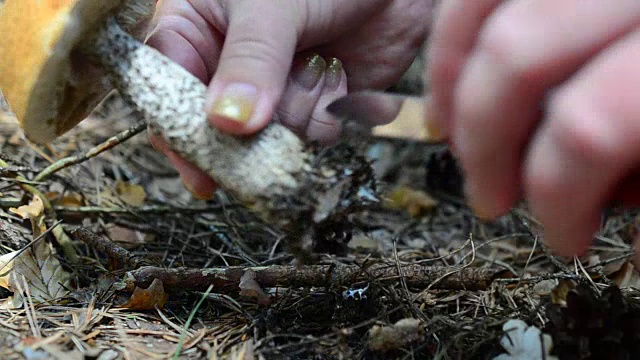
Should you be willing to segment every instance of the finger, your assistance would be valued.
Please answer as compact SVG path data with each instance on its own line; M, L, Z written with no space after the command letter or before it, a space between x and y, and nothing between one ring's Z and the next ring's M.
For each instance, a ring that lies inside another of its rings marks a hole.
M539 107L547 89L566 78L592 55L623 34L640 21L640 2L633 0L618 1L615 6L598 0L545 0L535 1L515 0L501 4L487 21L478 38L477 44L460 78L459 86L455 93L453 142L467 176L467 194L474 209L483 217L492 218L507 212L520 193L521 155L540 115Z
M432 23L434 0L396 0L386 1L384 11L379 11L360 26L352 26L351 29L357 30L344 33L338 38L320 47L319 52L325 55L338 57L342 62L345 70L350 91L377 90L384 90L397 83L399 78L407 71L424 43ZM380 66L383 64L393 64L393 66ZM350 1L355 4L360 1ZM377 56L370 56L373 52ZM351 3L344 0L342 3Z
M200 169L186 160L176 154L175 152L171 151L168 145L162 138L162 137L151 134L149 139L153 147L167 157L177 171L179 172L181 180L189 192L196 198L202 200L207 200L212 199L217 186L210 177Z
M311 141L316 141L321 144L331 144L338 140L341 130L341 124L326 111L327 106L338 98L347 94L347 78L340 59L332 58L328 60L322 92L311 115L306 131L306 138Z
M426 55L428 66L426 70L432 97L432 105L436 115L430 121L432 127L440 129L442 136L448 136L454 87L457 82L460 72L467 60L468 55L473 47L478 33L483 24L485 19L502 1L498 0L449 0L440 2L437 9Z
M216 73L209 87L207 106L209 117L214 126L230 133L239 134L250 134L264 127L272 118L276 106L284 92L294 53L298 50L318 45L320 41L327 41L341 32L362 21L363 14L375 11L389 0L365 0L354 2L343 2L334 0L314 1L260 1L236 0L224 2L228 20L225 41Z
M605 50L550 97L548 117L532 144L532 149L527 161L525 173L525 187L532 210L545 227L545 238L549 245L563 255L581 254L586 250L597 227L600 212L619 186L625 184L624 180L640 162L640 142L636 141L640 133L640 105L636 100L640 82L640 72L635 61L640 57L640 31L635 31Z
M324 78L326 62L322 57L315 53L295 59L286 90L278 106L277 112L279 122L295 132L299 136L304 138L310 117L324 87Z
M208 83L217 65L217 60L221 51L222 37L213 27L209 26L208 20L202 17L199 10L195 7L198 2L164 1L158 3L158 7L153 20L154 26L146 41L148 45L155 48L169 58L185 68L204 83Z

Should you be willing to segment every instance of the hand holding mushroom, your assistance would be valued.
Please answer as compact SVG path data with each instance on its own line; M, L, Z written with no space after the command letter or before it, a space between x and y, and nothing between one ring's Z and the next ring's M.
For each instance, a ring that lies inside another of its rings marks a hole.
M417 0L362 0L340 1L315 0L265 1L217 0L160 0L153 24L153 29L147 43L184 67L208 86L206 107L209 121L224 132L235 134L251 134L263 128L274 117L305 139L326 142L334 141L340 132L339 123L325 112L325 106L347 92L347 78L350 91L370 88L383 89L395 83L410 64L428 30L431 1ZM180 158L159 141L153 142L172 162L182 175L183 180L193 193L206 198L214 188L212 180L198 168Z
M254 130L255 134L228 134L211 125L206 116L206 85L180 65L136 39L137 29L142 28L154 5L154 0L126 0L103 2L92 0L7 0L0 12L0 33L4 34L0 47L0 86L29 139L42 143L52 140L82 120L106 88L115 87L123 98L147 123L152 131L172 149L205 173L264 219L298 237L312 223L322 227L334 218L342 219L344 210L368 201L375 201L375 185L368 164L344 147L325 152L304 143L301 138L280 123L272 122ZM261 113L266 103L261 99L257 105L247 102L246 86L224 87L233 90L216 109L222 110L224 117L248 119ZM272 96L268 90L257 99Z

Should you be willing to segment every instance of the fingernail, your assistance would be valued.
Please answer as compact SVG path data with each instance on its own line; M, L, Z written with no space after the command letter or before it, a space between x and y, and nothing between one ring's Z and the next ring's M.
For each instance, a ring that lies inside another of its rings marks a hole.
M254 112L258 98L258 92L256 87L248 84L233 83L227 85L214 101L209 112L210 115L223 117L227 119L241 123L247 123L251 118Z
M201 192L197 190L190 180L190 179L181 175L180 178L182 182L185 187L192 195L192 196L198 200L209 200L213 199L214 194L213 190L205 192Z
M327 65L325 60L317 54L314 54L307 57L303 60L294 62L292 69L292 79L306 89L311 90L316 87L324 72Z
M330 58L328 65L325 72L326 75L325 80L325 85L324 85L327 90L333 90L337 89L340 83L343 68L342 63L339 59L335 58Z

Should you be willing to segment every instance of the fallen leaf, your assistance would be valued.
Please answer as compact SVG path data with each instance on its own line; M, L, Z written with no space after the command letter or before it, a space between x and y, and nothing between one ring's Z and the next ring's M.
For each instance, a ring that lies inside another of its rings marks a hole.
M23 205L17 208L10 208L9 211L14 213L18 215L24 219L32 219L37 217L43 214L44 210L44 205L41 198L38 196L34 196L30 202L27 205Z
M629 287L640 289L640 275L634 266L629 262L625 262L622 266L618 271L610 275L610 277L620 288Z
M564 280L559 280L558 284L551 292L551 299L552 303L557 305L566 306L566 302L567 296L571 290L573 290L578 285L574 281L568 280L562 279Z
M139 185L128 183L121 181L117 181L115 185L115 190L120 199L129 205L134 206L141 206L144 204L146 197L146 193L143 187Z
M154 234L147 233L116 225L107 225L107 235L111 240L128 249L134 247L138 246L141 244L149 243L151 241L155 238Z
M14 297L7 300L15 307L21 307L24 295L19 293L19 289L23 284L23 275L32 299L36 303L45 302L65 296L71 288L71 274L65 271L54 254L51 246L42 239L22 252L16 251L0 256L0 285L15 293Z
M146 290L139 287L135 288L131 296L127 302L119 307L135 310L150 310L155 309L156 304L159 308L163 308L168 299L168 295L165 293L162 281L155 278L151 285Z
M391 192L385 202L388 207L396 209L405 209L411 216L415 217L421 215L426 211L434 208L438 205L438 201L423 191L419 190L415 190L405 186L400 186Z
M51 201L53 205L65 206L70 207L78 207L83 205L83 198L81 194L77 193L67 193L63 196L57 192L49 192L45 194L50 201Z
M239 286L241 290L240 293L241 296L253 297L257 299L259 304L266 306L270 305L271 301L270 297L266 294L256 280L256 273L253 271L245 271L242 276L240 280Z
M9 275L13 267L13 261L15 257L19 254L19 251L14 251L0 256L0 287L8 289L9 287Z
M374 325L369 332L369 348L374 351L387 351L401 348L415 341L418 341L424 338L425 334L425 329L421 320L410 318L400 320L391 326L386 326Z
M10 208L9 210L14 213L18 215L24 219L29 219L32 225L32 235L34 239L41 235L46 229L46 225L44 221L44 205L42 199L38 196L34 196L28 204L21 206L17 208Z

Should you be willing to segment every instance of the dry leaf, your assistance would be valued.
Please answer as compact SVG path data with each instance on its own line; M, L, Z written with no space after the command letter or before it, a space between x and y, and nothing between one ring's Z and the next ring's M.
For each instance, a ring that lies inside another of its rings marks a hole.
M24 219L29 219L32 225L32 235L34 239L41 235L46 229L46 225L44 221L44 205L42 199L38 196L34 196L29 203L29 204L21 206L17 208L10 208L9 210L14 213L18 215Z
M138 246L142 244L148 243L154 239L155 235L128 228L115 225L107 225L107 234L110 239L115 242L127 249Z
M18 255L19 251L14 251L0 256L0 287L8 289L9 287L9 275L13 267L13 259Z
M27 205L23 205L17 208L11 208L8 210L18 215L24 219L32 219L37 217L43 214L44 210L44 205L41 198L38 196L34 196L31 201Z
M265 293L256 280L256 273L253 271L245 271L242 276L240 280L239 286L241 290L240 293L241 296L254 297L258 300L258 303L262 305L267 306L271 304L271 300L269 296Z
M418 341L424 338L425 334L424 326L420 320L411 318L401 319L392 326L384 326L376 325L371 328L369 332L369 348L374 351L387 351L401 348L415 341Z
M626 262L620 269L620 270L611 275L610 277L620 288L629 287L640 289L640 276L638 272L634 266L630 262Z
M156 278L146 290L139 287L136 287L129 300L124 304L119 307L135 310L150 310L155 309L156 304L160 309L165 305L168 299L168 295L165 293L162 281Z
M115 190L120 199L129 205L134 206L141 206L144 204L146 197L146 193L143 187L139 185L134 184L126 183L122 181L117 181L115 185Z
M386 201L386 205L391 208L406 210L411 216L415 217L421 215L426 211L434 208L438 205L438 201L423 191L415 190L405 186L400 186L390 193Z
M65 193L65 195L61 197L59 192L49 192L45 194L50 201L51 201L53 205L65 206L70 207L78 207L83 205L83 198L81 194L77 193Z
M566 306L566 302L567 296L571 290L572 290L578 285L574 281L562 279L563 280L559 280L558 284L551 292L551 299L552 303L557 305Z
M234 346L230 350L230 359L235 360L254 360L257 358L255 354L255 344L254 340L250 339Z
M41 240L21 253L17 251L0 256L0 285L14 292L14 297L9 300L14 307L20 307L23 301L22 294L19 294L18 290L23 284L22 276L26 280L32 300L37 303L44 302L65 296L71 288L71 275L65 271L56 257L54 256L52 248L47 242Z

